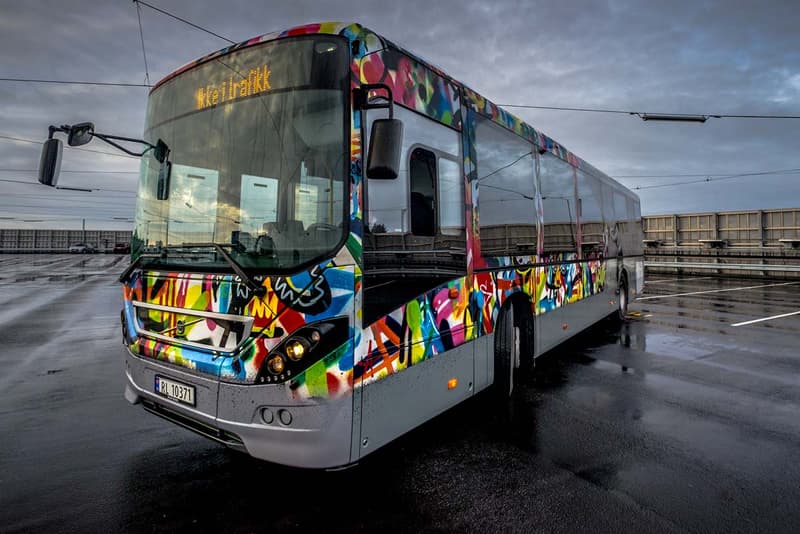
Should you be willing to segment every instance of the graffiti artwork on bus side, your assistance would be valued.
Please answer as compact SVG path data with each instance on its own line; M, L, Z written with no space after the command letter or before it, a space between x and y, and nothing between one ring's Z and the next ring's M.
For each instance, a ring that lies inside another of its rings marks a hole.
M462 344L474 338L481 323L491 324L491 304L494 300L493 282L487 286L487 280L476 281L477 291L472 290L464 277L428 292L366 327L361 336L358 352L364 356L355 366L354 379L363 385L384 378ZM481 319L485 312L490 319Z
M511 269L473 275L469 284L466 278L457 279L444 286L431 290L365 328L357 352L365 356L355 364L354 381L356 385L369 383L384 378L460 345L477 337L492 332L500 310L506 299L516 292L524 292L534 304L537 315L562 307L603 291L605 286L605 262L601 260L577 261L576 254L558 254L545 259L556 263L543 267L522 266L515 269L513 259L504 259ZM535 258L521 258L518 263L531 265Z
M355 78L361 83L383 83L390 87L395 101L407 107L422 113L448 126L460 130L462 121L459 91L455 85L423 64L393 48L389 47L384 50L366 55L361 59L354 59L352 67Z
M606 268L605 262L601 259L579 262L574 260L575 255L564 256L560 261L570 261L569 263L559 262L537 268L535 301L537 314L544 313L602 292L605 288ZM571 261L566 259L571 257Z

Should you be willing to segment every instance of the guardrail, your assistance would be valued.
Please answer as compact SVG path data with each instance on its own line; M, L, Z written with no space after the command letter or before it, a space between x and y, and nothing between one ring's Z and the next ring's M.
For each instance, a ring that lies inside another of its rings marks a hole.
M716 263L686 262L668 262L644 261L645 268L664 268L690 270L698 269L703 270L747 271L782 272L800 273L800 264L796 265L747 264Z
M735 247L796 246L800 238L800 208L794 209L781 209L658 215L643 217L643 230L646 242L650 246L694 247L703 248L718 245L722 247Z
M800 278L800 209L776 209L770 210L643 216L645 266L650 273L671 273L753 277Z

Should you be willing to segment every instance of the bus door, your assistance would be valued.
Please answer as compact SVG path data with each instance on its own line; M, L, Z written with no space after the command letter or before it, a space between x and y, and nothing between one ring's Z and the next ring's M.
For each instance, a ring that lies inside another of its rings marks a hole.
M473 344L464 343L464 319L446 297L450 289L462 283L466 274L464 194L463 175L461 169L461 134L425 116L395 105L394 116L402 121L404 128L399 176L393 180L376 180L365 178L363 320L362 342L355 357L361 368L361 403L360 456L390 441L471 395L474 373ZM388 116L385 110L369 110L364 113L364 146L368 146L372 120Z

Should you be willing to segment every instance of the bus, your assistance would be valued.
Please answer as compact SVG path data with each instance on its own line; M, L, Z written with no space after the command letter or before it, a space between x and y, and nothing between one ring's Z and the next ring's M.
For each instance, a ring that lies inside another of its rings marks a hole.
M66 132L73 147L97 137L122 148L125 142L141 142L141 165L130 265L119 279L123 284L122 335L125 348L125 398L149 412L258 459L302 468L336 468L350 465L435 416L490 387L501 400L512 395L519 369L533 365L534 359L609 315L624 317L630 298L643 290L642 234L639 197L559 144L425 60L358 24L330 22L302 26L252 39L208 55L161 80L150 92L143 140L97 133L91 123L53 128L43 150L40 182L55 185L62 147L54 132Z

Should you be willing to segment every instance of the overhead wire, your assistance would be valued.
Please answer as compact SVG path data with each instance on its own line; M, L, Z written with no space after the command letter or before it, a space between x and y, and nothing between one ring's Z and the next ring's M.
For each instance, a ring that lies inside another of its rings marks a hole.
M128 154L113 153L78 147L71 147L72 150L77 150L87 152L100 154L135 159L140 159L139 157L127 155ZM0 139L10 140L12 141L23 142L41 145L43 144L43 142L34 140L27 139L11 136L0 134Z
M612 175L612 177L616 179L621 178L667 178L690 177L698 177L721 176L725 176L733 173L694 173L692 174L674 174L652 175Z
M59 80L51 79L1 77L0 81L6 82L27 83L35 83L77 85L115 87L138 87L151 88L145 45L144 41L140 7L140 4L190 26L234 45L235 41L155 6L141 0L133 0L136 5L140 36L141 43L145 67L145 83L108 82L92 81Z
M102 192L115 192L132 194L136 194L138 191L133 190L107 189L109 188L86 188L87 192L101 191ZM34 182L22 180L6 179L0 179L0 182L13 183L28 185L40 186L39 182ZM12 195L15 193L4 192L3 196ZM74 190L71 187L70 190Z
M60 80L48 79L15 78L2 77L0 81L7 82L30 83L60 84L71 85L105 86L114 87L153 87L148 83L137 83L115 82L83 81Z
M227 42L230 44L235 44L235 41L214 32L175 15L141 0L133 0L137 5L141 4L149 8L186 24L194 28L214 36Z
M657 116L661 115L683 117L696 117L700 116L708 118L730 118L753 119L800 119L800 115L777 115L755 114L723 114L711 113L699 114L677 113L653 113L636 111L612 109L596 108L586 108L530 105L518 104L497 104L498 107L533 109L559 111L582 112L615 114L636 115L642 118L645 116Z
M612 175L613 178L638 179L664 178L697 177L702 177L711 178L733 176L748 175L752 174L756 175L779 174L792 174L800 171L800 168L791 168L789 169L784 169L764 171L748 171L748 173L704 173L682 174L645 175Z
M52 209L60 207L66 207L78 209L85 207L85 204L78 202L78 205L74 206L65 206L62 204L55 206L51 205L47 206L40 204L10 204L6 205L0 204L0 208L4 211L15 210L21 208L34 208L39 209L43 208ZM117 213L115 208L128 208L129 204L116 204L103 209L103 211L111 213ZM59 199L59 203L75 203L77 199ZM96 213L99 210L92 210L92 213Z
M710 177L700 180L696 180L679 182L675 182L667 184L659 184L643 186L629 186L630 189L635 190L641 190L671 187L685 185L722 181L745 177L760 176L780 176L788 174L795 174L800 173L800 169L791 170L782 172L769 171L750 173L743 173L725 176L715 177Z
M146 53L143 32L143 30L140 7L138 3L136 3L137 16L138 20L139 29L142 51L144 60L145 74L145 80L146 84L150 85L149 71L148 66Z
M95 174L139 174L139 171L125 171L103 170L67 170L63 169L58 172L63 173ZM37 173L39 169L14 169L0 168L0 172L10 172L33 173Z

